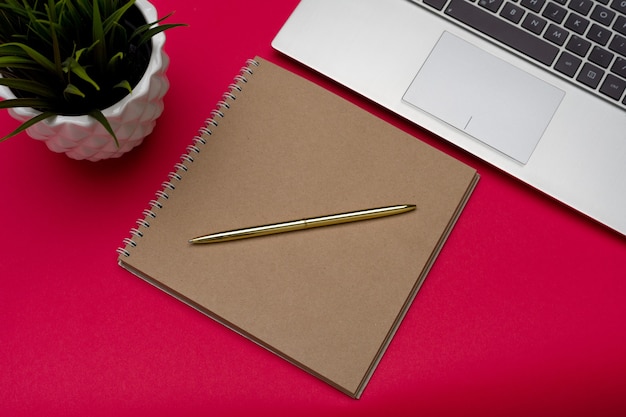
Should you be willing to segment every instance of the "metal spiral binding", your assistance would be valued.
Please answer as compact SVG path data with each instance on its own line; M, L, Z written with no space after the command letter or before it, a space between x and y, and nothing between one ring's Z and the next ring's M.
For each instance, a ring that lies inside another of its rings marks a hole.
M156 208L161 209L163 206L159 201L155 200L150 200L149 204L152 208Z
M144 217L136 221L137 227L131 228L129 237L123 239L124 247L117 248L117 252L120 256L127 257L131 255L128 249L137 246L137 240L145 236L141 230L150 228L150 219L155 219L166 200L170 198L170 193L176 189L176 183L182 180L189 167L194 161L194 156L201 153L202 146L207 144L207 138L213 134L213 129L218 127L219 119L223 119L232 105L228 102L236 101L238 93L243 91L242 86L248 82L248 77L254 73L254 67L259 67L259 62L254 60L247 60L245 66L241 68L240 74L234 77L234 81L228 87L222 98L217 104L215 109L210 113L210 117L206 119L203 127L199 129L198 134L193 139L191 144L187 146L185 154L181 155L181 161L174 165L174 170L168 174L168 180L162 183L162 188L155 193L156 199L150 200L149 207L142 212Z

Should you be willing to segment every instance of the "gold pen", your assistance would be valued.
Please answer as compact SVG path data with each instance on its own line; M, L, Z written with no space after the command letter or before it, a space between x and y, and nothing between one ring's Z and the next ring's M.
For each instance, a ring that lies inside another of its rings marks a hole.
M247 238L287 232L312 228L339 224L370 219L399 214L415 210L416 206L411 204L399 205L356 211L305 219L284 222L222 232L196 237L189 240L189 243L197 244L206 243L215 243Z

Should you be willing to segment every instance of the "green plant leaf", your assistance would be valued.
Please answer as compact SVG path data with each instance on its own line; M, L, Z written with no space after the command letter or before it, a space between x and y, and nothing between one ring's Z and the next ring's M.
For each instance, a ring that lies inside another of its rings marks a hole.
M107 49L106 40L104 34L102 19L100 14L99 5L99 1L95 0L93 3L92 35L94 42L96 42L94 51L96 63L96 68L103 68L106 64L106 47Z
M63 94L66 96L73 95L78 96L85 99L85 95L79 88L72 84L68 84L65 89Z
M116 70L115 69L119 63L123 60L125 56L122 52L118 52L118 53L111 57L108 63L107 64L107 69L112 72Z
M43 99L27 98L18 98L14 99L9 99L0 101L0 109L16 108L23 107L31 107L35 109L47 111L48 110L52 110L54 106L49 102L51 101Z
M121 88L126 90L130 93L132 93L132 87L130 83L126 80L122 80L122 81L118 83L113 87L116 88Z
M36 62L21 48L15 45L18 44L14 42L12 43L5 43L0 45L0 56L9 57L18 57L27 58L33 62Z
M98 91L100 90L100 86L90 77L86 70L78 61L78 60L82 54L86 49L84 48L75 53L76 58L72 57L65 60L63 64L63 71L73 73L81 79L89 83Z
M115 25L117 25L123 15L135 2L135 0L130 0L122 6L113 12L103 23L103 29L104 33L108 33L112 30Z
M44 18L48 18L47 12L43 13L39 11L37 6L35 3L34 8L28 5L24 8L27 18L29 22L28 27L30 33L27 38L31 38L34 34L36 37L47 45L51 45L51 41L49 37L49 25L52 23Z
M37 69L41 69L41 67L37 66L35 62L31 59L27 57L11 56L0 56L0 68L8 68L33 69L33 70Z
M139 38L138 46L140 46L157 34L166 30L176 27L183 26L188 26L185 24L176 24L158 25L162 22L170 17L174 13L171 13L153 22L145 24L137 28L133 33L131 39Z
M27 80L7 78L0 78L0 84L16 90L32 93L41 97L48 98L54 98L55 96L54 92L47 86L32 80Z
M61 7L61 11L59 13L59 21L60 25L64 27L68 27L74 22L80 22L83 18L79 10L76 6L74 1L70 0L62 0L58 2L59 7Z
M110 124L102 112L102 111L96 109L91 111L88 114L100 123L114 139L116 147L120 148L119 147L119 142Z
M78 2L74 2L80 12L81 15L85 15L90 16L92 15L92 2L88 1L76 1Z
M43 55L32 48L24 44L14 42L11 42L0 45L0 51L12 47L21 49L27 56L31 58L40 65L47 70L53 73L56 73L56 68L53 62L52 62L47 58Z
M148 41L157 34L163 32L174 27L187 26L183 24L164 24L166 25L161 25L151 28L143 33L140 38L139 43L140 46Z
M61 58L61 54L60 47L56 30L55 25L57 21L56 9L54 0L48 0L47 10L50 21L49 30L50 37L51 37L54 60L56 71L59 75L62 71L61 64L62 66Z
M5 136L0 139L0 143L22 132L31 126L35 124L52 116L55 116L55 112L44 112L30 119L23 123L17 128L12 132Z

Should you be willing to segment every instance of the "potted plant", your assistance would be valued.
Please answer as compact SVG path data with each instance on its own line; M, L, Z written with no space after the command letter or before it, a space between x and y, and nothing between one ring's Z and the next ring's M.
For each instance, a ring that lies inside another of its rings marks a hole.
M165 38L164 31L180 24L160 24L164 19L157 20L156 8L147 0L0 0L0 98L0 109L8 109L11 115L22 122L18 128L1 138L0 142L23 131L36 139L44 140L51 150L64 153L75 159L97 160L119 156L140 144L152 130L163 109L163 97L170 86L165 74L169 61L163 49Z

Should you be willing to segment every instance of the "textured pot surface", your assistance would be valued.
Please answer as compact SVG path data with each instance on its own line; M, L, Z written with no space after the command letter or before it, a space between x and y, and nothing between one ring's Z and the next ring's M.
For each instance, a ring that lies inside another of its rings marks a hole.
M169 83L165 74L170 60L163 49L166 35L162 32L152 37L152 55L145 73L132 92L117 103L102 111L118 137L119 147L101 124L87 115L75 116L54 116L32 126L26 130L27 134L34 139L44 141L50 150L65 154L74 159L84 159L92 161L118 157L142 143L144 138L153 131L157 119L163 111L163 98L169 87ZM155 7L148 0L137 0L135 4L149 23L158 19ZM40 113L32 108L13 108L8 111L16 119L22 121L27 120ZM14 98L13 93L6 87L0 85L0 96L4 98Z

